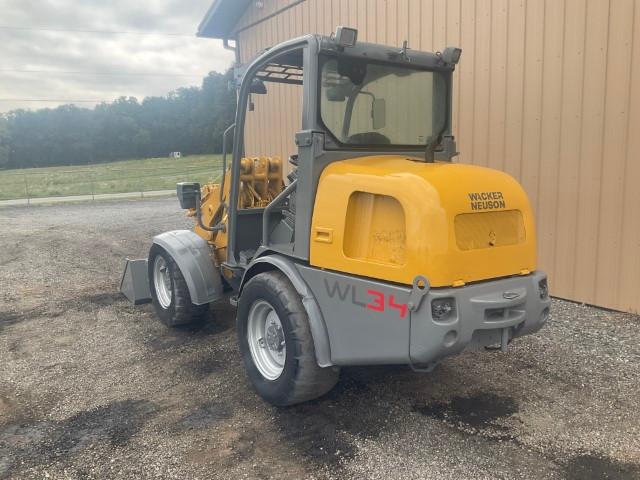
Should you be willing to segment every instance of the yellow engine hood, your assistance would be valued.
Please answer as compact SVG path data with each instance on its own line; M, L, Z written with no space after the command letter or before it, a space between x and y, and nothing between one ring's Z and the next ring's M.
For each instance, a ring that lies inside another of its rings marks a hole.
M433 287L458 286L470 282L528 273L536 268L535 226L527 196L516 180L502 172L476 166L446 163L426 163L399 156L373 156L331 163L324 171L319 182L313 215L310 248L310 261L313 266L410 285L418 274L426 276Z

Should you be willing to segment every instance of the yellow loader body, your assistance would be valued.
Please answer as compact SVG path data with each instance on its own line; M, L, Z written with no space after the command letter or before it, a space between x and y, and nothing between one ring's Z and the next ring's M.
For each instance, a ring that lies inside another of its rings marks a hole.
M310 265L336 271L410 285L419 274L427 277L431 287L460 286L473 282L516 275L527 275L536 269L536 236L533 216L527 196L517 181L503 172L476 166L446 163L426 163L395 155L366 157L335 162L326 167L319 182L313 215L310 248Z

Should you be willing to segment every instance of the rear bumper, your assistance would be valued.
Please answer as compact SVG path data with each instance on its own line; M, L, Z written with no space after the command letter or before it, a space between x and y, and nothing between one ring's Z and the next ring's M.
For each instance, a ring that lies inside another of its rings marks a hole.
M410 345L409 357L412 364L428 365L436 363L443 358L460 352L467 349L499 344L505 345L511 339L538 331L547 322L551 300L547 295L541 299L539 285L546 277L545 272L536 272L530 275L483 282L457 288L433 289L423 298L420 308L411 314ZM455 306L449 316L441 320L434 319L432 315L432 300L446 298L453 299Z

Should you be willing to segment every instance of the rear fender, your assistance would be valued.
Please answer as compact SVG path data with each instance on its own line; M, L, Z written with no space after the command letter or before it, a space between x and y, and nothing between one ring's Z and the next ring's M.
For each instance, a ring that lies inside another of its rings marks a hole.
M250 266L244 273L238 295L240 299L244 285L254 276L265 271L278 270L285 274L296 290L301 297L303 305L309 318L310 328L314 344L317 363L321 367L327 367L332 366L329 338L326 326L320 309L313 294L297 269L295 262L281 255L275 254L271 254L259 258L252 262Z
M192 303L196 305L201 305L213 302L221 299L223 295L223 287L220 274L216 269L210 254L210 248L207 242L191 230L177 230L160 234L153 239L153 243L158 245L168 252L176 263L185 279L188 288Z

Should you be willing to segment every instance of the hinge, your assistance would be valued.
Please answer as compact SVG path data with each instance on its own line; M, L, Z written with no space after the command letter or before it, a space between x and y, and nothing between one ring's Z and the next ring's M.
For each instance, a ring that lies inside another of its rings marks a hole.
M414 278L412 287L407 304L409 310L413 312L417 311L420 307L424 296L427 295L430 289L430 285L426 277L419 275Z

